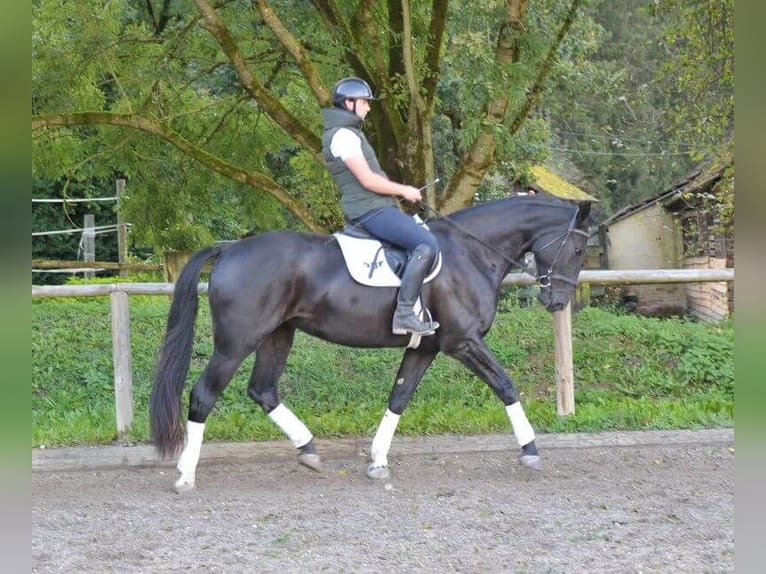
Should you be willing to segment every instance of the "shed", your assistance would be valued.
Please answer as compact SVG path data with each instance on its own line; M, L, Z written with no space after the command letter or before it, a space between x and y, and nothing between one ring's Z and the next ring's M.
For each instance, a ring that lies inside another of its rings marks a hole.
M605 261L608 269L651 269L718 268L733 266L733 235L715 222L716 210L710 209L710 201L723 191L722 185L728 185L733 159L732 154L724 154L701 166L671 188L638 204L626 207L605 221L600 228L605 250ZM719 283L644 285L629 285L622 290L622 301L634 307L636 312L650 316L688 315L703 320L720 320L730 314L733 302L733 284Z

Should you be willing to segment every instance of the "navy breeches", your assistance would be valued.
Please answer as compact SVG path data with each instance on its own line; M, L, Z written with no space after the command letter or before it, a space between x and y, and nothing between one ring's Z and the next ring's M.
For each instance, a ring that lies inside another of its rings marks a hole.
M430 248L430 252L435 256L439 250L438 242L429 230L418 224L413 218L394 207L389 207L376 212L369 212L356 220L360 226L373 236L381 240L406 249L412 252L418 245L425 244Z

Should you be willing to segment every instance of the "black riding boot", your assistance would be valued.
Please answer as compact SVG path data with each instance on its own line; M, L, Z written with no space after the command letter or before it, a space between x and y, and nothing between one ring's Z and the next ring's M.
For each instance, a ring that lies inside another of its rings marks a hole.
M414 305L420 293L423 282L431 267L435 256L428 245L422 244L415 248L407 264L402 278L397 300L397 307L393 314L392 332L397 335L416 334L423 335L432 334L439 327L439 323L435 321L421 321L414 311Z

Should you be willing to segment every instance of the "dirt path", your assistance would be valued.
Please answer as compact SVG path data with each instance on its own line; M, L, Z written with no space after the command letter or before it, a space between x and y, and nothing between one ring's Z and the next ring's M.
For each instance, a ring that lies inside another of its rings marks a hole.
M196 492L182 496L170 492L175 473L170 465L157 465L148 446L33 451L32 498L32 571L205 572L393 572L731 572L734 568L734 476L733 429L694 432L608 433L593 435L544 435L537 438L546 466L540 474L521 468L515 460L516 449L508 436L396 438L391 453L393 478L381 483L365 478L367 441L318 441L325 472L315 473L298 466L288 442L236 445L204 445Z

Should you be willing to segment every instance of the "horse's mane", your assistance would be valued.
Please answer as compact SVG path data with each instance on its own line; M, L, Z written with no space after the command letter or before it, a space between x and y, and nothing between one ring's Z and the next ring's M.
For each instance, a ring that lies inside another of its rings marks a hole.
M469 206L459 210L451 214L442 216L436 219L444 219L449 218L458 221L464 218L472 219L477 216L481 216L486 213L494 213L500 208L507 207L538 206L548 208L555 207L564 208L570 211L576 205L575 201L560 198L547 195L513 195L513 196Z

